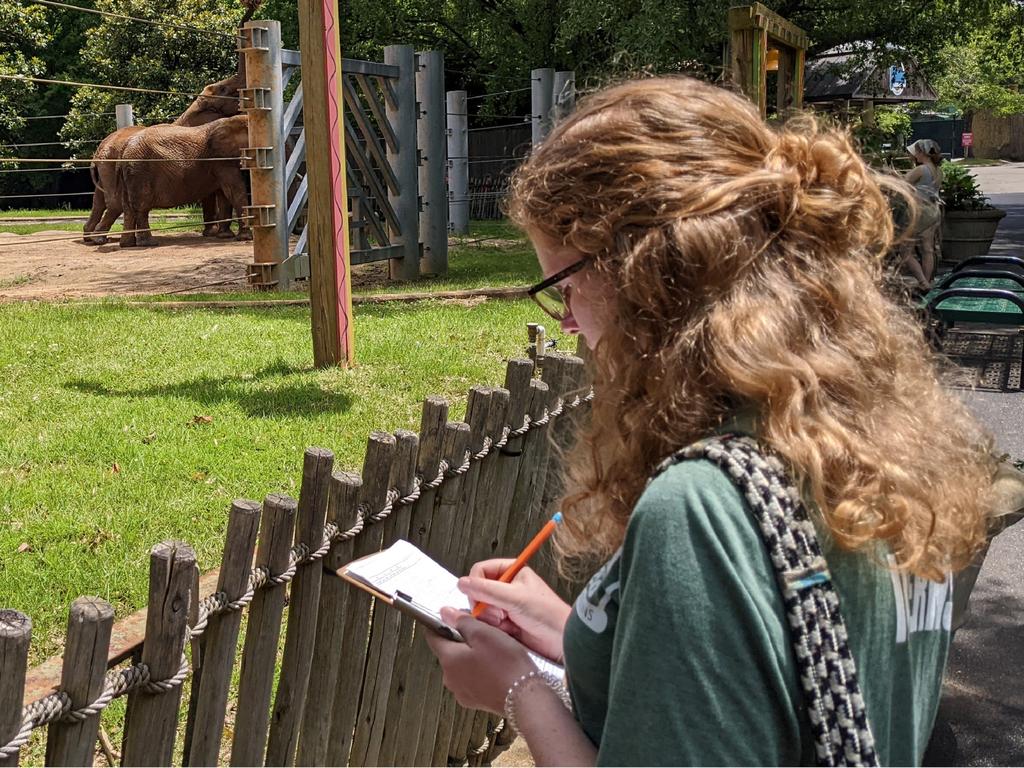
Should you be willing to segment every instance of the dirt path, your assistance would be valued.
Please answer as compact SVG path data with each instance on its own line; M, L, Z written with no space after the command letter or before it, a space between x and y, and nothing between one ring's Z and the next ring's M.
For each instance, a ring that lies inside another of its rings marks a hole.
M252 243L201 237L197 232L158 234L159 246L143 249L121 249L113 242L100 246L89 246L74 240L41 241L68 237L72 234L65 231L47 231L24 235L0 233L0 300L38 300L165 293L185 289L196 289L206 284L230 280L235 283L210 289L215 291L245 286L246 264L252 260Z

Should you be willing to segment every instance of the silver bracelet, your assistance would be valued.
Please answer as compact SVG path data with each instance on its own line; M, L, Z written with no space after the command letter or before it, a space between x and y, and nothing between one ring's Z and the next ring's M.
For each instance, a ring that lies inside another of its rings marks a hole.
M534 669L519 677L509 688L505 698L504 707L504 715L506 722L514 731L519 731L516 716L516 697L518 692L532 680L536 679L542 682L553 691L554 691L566 708L571 712L572 708L571 699L568 691L562 680L550 672Z

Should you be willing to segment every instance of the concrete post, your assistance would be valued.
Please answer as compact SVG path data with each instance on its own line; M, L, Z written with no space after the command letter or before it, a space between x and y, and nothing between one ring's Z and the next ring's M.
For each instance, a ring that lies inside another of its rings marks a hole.
M419 176L419 191L422 201L422 211L420 215L420 232L425 247L420 267L421 274L442 275L447 273L448 224L447 205L445 198L445 131L444 60L442 52L431 51L418 54L416 86L420 109L417 131L418 143L423 164Z
M463 90L446 92L447 111L448 177L448 204L450 228L454 234L469 234L468 165L468 136L467 93Z
M553 84L553 92L554 122L560 121L571 114L575 106L575 71L560 71L555 73Z
M280 22L261 20L247 22L243 29L242 52L245 58L247 87L241 90L242 107L248 114L249 147L243 150L243 166L251 172L251 205L246 209L253 232L254 260L250 265L249 278L251 284L260 288L284 290L288 288L289 278L281 273L280 264L288 258L287 204L285 184L285 147L282 133L284 112L282 74Z
M388 153L388 160L398 179L398 193L389 195L401 231L392 234L392 242L402 246L402 257L390 260L390 279L395 280L414 280L420 275L418 158L417 143L416 63L413 46L393 45L384 48L384 63L399 67L399 77L395 85L395 104L388 100L386 115L397 136L397 149Z
M554 82L554 71L551 67L531 70L531 106L532 144L536 145L542 142L550 131L552 116L552 97Z
M133 108L131 104L119 104L115 106L116 122L117 129L133 126L134 124Z

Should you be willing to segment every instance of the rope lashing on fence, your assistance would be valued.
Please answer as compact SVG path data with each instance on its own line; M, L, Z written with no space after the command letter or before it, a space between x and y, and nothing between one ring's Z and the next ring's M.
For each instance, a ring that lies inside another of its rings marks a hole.
M182 96L190 98L196 98L205 95L193 93L133 87L60 80L33 77L22 75L0 74L0 79L7 80L45 84L63 85L77 87L89 87L104 90L115 90L166 95ZM205 98L211 98L238 100L242 97L235 96L206 95Z
M485 754L490 748L493 740L503 731L506 726L505 718L501 718L496 724L490 734L486 736L483 742L480 746L468 751L467 757L476 757Z
M413 503L421 497L422 491L437 489L445 480L467 473L473 461L481 461L493 450L502 448L509 439L523 437L531 430L548 424L550 420L593 400L594 392L592 388L584 395L576 395L569 401L559 398L555 408L545 411L541 418L532 421L527 414L522 426L514 430L508 425L503 428L501 439L492 442L485 438L483 449L476 454L466 451L463 463L453 470L445 460L440 461L437 476L426 484L417 473L413 491L403 497L397 488L389 489L382 509L369 516L361 504L355 525L342 533L333 521L325 526L320 547L312 552L305 543L296 544L290 552L288 567L280 574L272 575L267 567L261 566L251 570L244 594L232 601L223 591L214 593L200 601L197 622L186 630L186 642L197 639L205 631L212 616L230 611L240 611L252 601L257 590L271 586L282 586L293 579L300 565L322 559L334 544L353 538L364 530L367 524L384 520L396 507ZM72 711L70 698L64 691L58 691L23 707L22 727L14 738L0 749L0 760L12 757L28 740L32 730L55 721L81 721L102 711L116 698L143 687L150 693L166 692L182 684L189 672L188 660L183 656L179 670L170 678L160 681L151 681L148 665L140 663L106 673L103 691L95 701L84 707ZM489 748L490 742L505 726L503 719L495 728L482 750Z
M216 30L206 29L153 20L89 8L51 0L27 0L27 2L52 7L89 13L106 17L128 20L155 26L193 32L222 37L234 40L241 39L238 35L221 32Z
M119 236L123 234L134 234L148 231L157 232L194 227L201 223L206 224L230 223L239 219L246 220L251 220L253 215L243 215L235 219L230 218L206 221L199 218L179 224L170 225L163 227L152 227L145 229L122 230L117 232L105 231L96 231L68 236L22 241L21 240L0 242L0 248L39 244L54 242L69 242L77 240L85 240L92 237L109 236Z
M100 713L115 699L141 688L152 694L163 693L181 685L188 676L189 668L187 658L183 655L177 672L170 678L160 681L151 681L148 664L141 663L120 669L110 670L105 674L103 690L94 701L75 710L72 701L66 692L58 691L23 707L22 725L15 737L0 749L0 759L12 758L22 746L27 743L34 729L56 722L81 722Z

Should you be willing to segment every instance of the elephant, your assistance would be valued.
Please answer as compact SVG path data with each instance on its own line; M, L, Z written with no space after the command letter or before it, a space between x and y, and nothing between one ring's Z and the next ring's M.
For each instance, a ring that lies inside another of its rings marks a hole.
M95 188L90 216L84 227L85 243L97 246L106 242L106 234L123 211L123 205L116 195L109 195L108 191L114 189L118 163L105 161L119 159L128 140L142 130L144 126L130 126L116 130L103 139L94 153L90 171ZM185 112L169 125L184 126L200 126L215 120L239 114L239 89L245 86L245 67L241 64L239 72L229 77L206 86ZM229 217L221 212L229 209L225 201L212 196L202 201L204 222L214 222ZM204 236L230 235L230 227L226 224L205 224L203 231ZM94 231L98 234L89 238Z
M231 207L240 213L249 201L245 181L238 157L248 144L248 117L244 113L194 127L167 125L151 126L136 133L125 141L122 153L123 162L117 164L114 189L124 204L126 230L120 237L120 247L150 246L156 244L149 227L149 213L153 208L178 206L222 192ZM244 218L240 217L238 239L251 239L252 235ZM205 158L233 158L218 161Z

